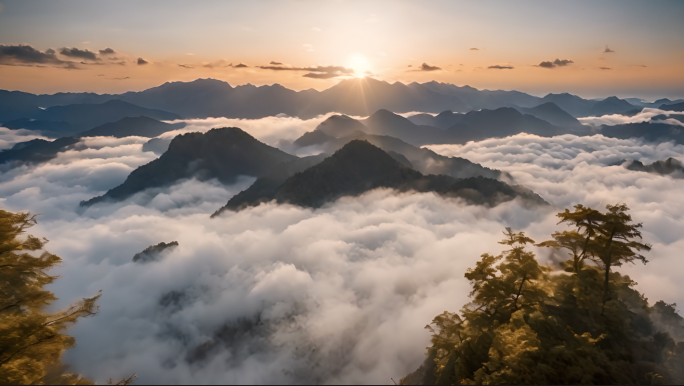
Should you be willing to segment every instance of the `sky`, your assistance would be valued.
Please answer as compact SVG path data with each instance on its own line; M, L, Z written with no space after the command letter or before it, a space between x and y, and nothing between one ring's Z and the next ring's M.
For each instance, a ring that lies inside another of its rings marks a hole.
M209 77L224 80L234 85L250 83L258 85L278 83L296 90L312 88L322 90L350 76L371 76L391 82L424 82L432 80L489 89L514 89L540 96L552 92L570 92L587 98L613 96L651 98L684 96L684 1L486 1L470 2L435 0L431 1L314 1L300 0L235 2L199 1L41 1L1 0L0 5L0 88L38 93L79 92L115 93L141 90L170 81L186 81Z

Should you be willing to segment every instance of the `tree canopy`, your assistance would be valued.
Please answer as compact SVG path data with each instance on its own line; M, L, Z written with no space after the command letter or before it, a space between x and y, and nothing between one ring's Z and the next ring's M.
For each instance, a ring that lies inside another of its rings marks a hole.
M0 384L93 384L89 380L77 374L68 374L60 359L65 350L76 345L74 338L65 334L65 330L80 318L95 315L98 310L97 301L101 295L85 298L65 310L54 313L47 312L45 308L57 299L53 293L42 287L55 281L58 277L50 275L46 272L62 261L60 257L45 251L40 252L48 240L31 236L21 237L25 230L36 223L35 216L25 213L11 213L0 209Z
M502 243L511 248L496 257L485 253L474 268L468 270L465 276L472 284L471 301L457 313L447 311L437 316L427 328L432 332L432 345L427 348L427 359L420 368L402 379L403 384L684 384L684 319L676 311L676 305L660 301L651 306L645 297L634 288L636 282L610 268L638 260L648 262L639 252L650 250L650 245L641 243L640 224L633 224L626 205L608 205L606 213L577 204L572 212L567 210L558 214L561 223L571 225L574 229L553 233L553 239L535 245L568 251L569 259L562 263L565 273L538 263L534 255L527 247L535 242L522 232L516 233L506 227Z

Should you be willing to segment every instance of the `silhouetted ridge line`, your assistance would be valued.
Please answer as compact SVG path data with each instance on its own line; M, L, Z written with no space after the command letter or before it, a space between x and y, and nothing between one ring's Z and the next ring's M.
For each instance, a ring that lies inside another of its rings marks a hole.
M215 215L227 209L236 210L274 200L279 203L286 203L300 206L317 208L345 196L357 196L365 192L378 188L390 188L399 191L434 192L446 197L460 198L471 204L494 205L519 197L533 204L545 204L544 200L529 190L519 187L513 187L501 181L480 177L460 179L442 175L425 175L404 165L381 149L364 140L352 140L328 158L300 172L296 172L275 189L271 186L263 190L263 196L255 198L255 189L245 191L232 198L225 207L221 208Z
M121 201L147 189L165 187L184 179L196 178L201 181L215 178L225 184L234 183L239 176L262 176L277 164L298 158L260 142L250 135L238 128L229 128L213 129L205 133L188 133L177 136L172 141L167 151L159 158L134 170L122 184L108 191L105 195L81 202L82 207L105 201Z

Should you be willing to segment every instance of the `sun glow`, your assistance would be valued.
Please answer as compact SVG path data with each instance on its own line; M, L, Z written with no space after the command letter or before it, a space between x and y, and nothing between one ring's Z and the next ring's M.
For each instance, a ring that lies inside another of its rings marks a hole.
M347 66L353 68L354 72L357 77L362 77L366 75L371 71L371 67L370 63L367 58L359 54L354 54L356 55L351 56L347 63Z

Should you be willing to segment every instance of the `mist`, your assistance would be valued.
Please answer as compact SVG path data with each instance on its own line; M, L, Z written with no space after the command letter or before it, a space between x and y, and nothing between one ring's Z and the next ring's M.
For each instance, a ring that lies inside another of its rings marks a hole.
M629 158L647 162L674 157L684 161L684 146L667 143L657 145L596 135L588 137L564 136L547 138L523 134L461 145L430 146L432 150L448 156L457 156L511 173L516 182L535 191L554 207L531 209L514 200L490 209L431 194L398 194L390 190L375 190L355 198L347 197L315 210L271 203L210 219L209 215L254 181L247 176L229 187L213 181L184 180L171 187L142 192L121 203L96 205L83 211L77 204L121 183L133 169L157 157L141 149L147 138L89 138L45 164L18 167L0 175L0 193L3 209L43 213L31 233L51 240L46 249L64 258L64 264L53 273L63 276L49 287L59 298L56 308L103 290L100 315L79 322L70 332L79 344L64 356L74 370L100 382L137 373L141 383L390 383L418 367L430 337L423 327L444 310L456 311L468 302L469 285L463 274L485 253L498 254L504 247L498 244L505 226L524 231L540 242L557 229L555 212L578 203L600 208L625 201L636 221L644 223L644 239L653 245L648 264L622 266L618 270L631 276L650 300L683 303L684 297L676 284L684 280L681 251L684 247L684 203L680 198L684 180L626 169L614 163ZM259 120L198 120L182 130L236 125L271 145L290 140L316 127L319 121L282 117ZM144 264L131 262L134 254L162 241L178 241L180 246L162 255L160 261ZM543 263L554 263L548 250L534 248ZM280 123L282 131L269 128Z
M589 117L577 118L583 124L594 126L607 125L615 125L646 122L659 123L663 123L673 125L684 126L684 123L677 119L668 117L671 115L682 115L684 112L668 111L655 108L643 108L640 112L632 116L628 116L620 114L606 115L598 117Z

